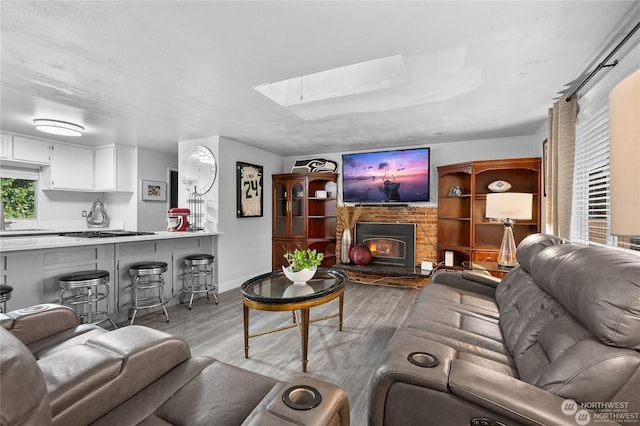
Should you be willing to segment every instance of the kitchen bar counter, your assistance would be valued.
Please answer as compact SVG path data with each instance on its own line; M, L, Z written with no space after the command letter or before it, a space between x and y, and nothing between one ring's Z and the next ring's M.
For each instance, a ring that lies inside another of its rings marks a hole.
M184 281L184 258L189 255L204 253L217 254L217 237L221 232L175 232L161 231L154 234L95 238L88 238L53 235L0 237L0 283L11 285L14 289L7 309L14 310L41 303L57 303L60 290L58 279L61 275L84 270L104 270L110 273L110 300L116 323L126 322L131 315L132 295L129 267L136 262L160 261L168 264L165 275L165 296L169 304L178 304ZM217 283L217 255L214 261L214 279ZM156 314L155 310L145 310L139 314Z
M0 235L0 252L6 252L71 247L90 246L119 243L168 239L188 238L220 235L220 232L177 232L159 231L152 235L143 235L101 238L85 238L54 235L45 235L39 234L24 236L10 236Z

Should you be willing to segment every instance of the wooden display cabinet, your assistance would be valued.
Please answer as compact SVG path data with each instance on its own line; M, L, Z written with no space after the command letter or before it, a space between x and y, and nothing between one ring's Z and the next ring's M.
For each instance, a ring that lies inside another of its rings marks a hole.
M323 253L325 257L321 266L326 267L333 266L336 262L337 191L337 174L331 173L291 173L272 175L273 206L272 227L272 269L278 269L283 265L288 265L283 255L290 250L311 248Z
M501 221L490 220L485 217L486 207L486 197L489 192L488 185L492 182L499 180L508 181L513 186L508 192L523 192L533 194L532 219L527 221L515 221L514 236L517 244L526 236L540 231L541 179L541 158L522 158L468 162L438 167L438 261L444 260L444 251L452 251L454 255L454 264L459 266L464 261L496 261L503 234L503 225ZM461 188L461 195L457 195L459 191L451 191L455 187Z

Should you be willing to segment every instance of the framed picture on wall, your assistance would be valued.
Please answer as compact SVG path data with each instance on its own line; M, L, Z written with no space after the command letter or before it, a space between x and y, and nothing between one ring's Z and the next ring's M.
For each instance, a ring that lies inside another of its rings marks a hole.
M141 192L143 201L166 201L166 182L155 181L147 180L142 180L142 187Z
M263 168L262 166L241 162L236 162L237 188L237 218L254 217L263 217Z

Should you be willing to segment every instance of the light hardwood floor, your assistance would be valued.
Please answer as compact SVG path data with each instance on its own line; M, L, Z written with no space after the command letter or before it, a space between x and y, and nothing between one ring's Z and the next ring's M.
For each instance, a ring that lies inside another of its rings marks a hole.
M300 359L301 349L299 332L296 328L256 337L250 339L249 359L244 358L242 307L242 297L239 288L219 294L219 305L205 298L196 299L190 311L185 304L169 307L170 322L166 324L161 310L138 317L135 323L152 327L182 337L189 343L193 356L206 355L236 366L285 381L306 374L337 384L345 390L349 398L351 410L351 421L354 426L363 426L367 424L370 378L389 340L406 315L420 290L371 285L349 282L345 291L343 332L338 331L338 319L334 318L310 324L309 336L308 371L302 374ZM292 317L290 312L270 312L250 310L250 333L270 329L291 323ZM311 309L311 318L332 314L338 310L338 300Z

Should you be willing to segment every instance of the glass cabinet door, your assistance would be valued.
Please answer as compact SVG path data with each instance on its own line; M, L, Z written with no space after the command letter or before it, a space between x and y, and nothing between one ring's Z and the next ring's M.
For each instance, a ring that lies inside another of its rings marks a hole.
M291 202L290 206L291 212L291 222L292 226L291 231L291 235L304 235L305 233L304 208L305 210L304 201L304 184L299 181L295 181L292 186L291 191Z
M278 182L275 187L274 194L275 211L274 226L273 232L275 236L286 236L287 234L288 201L287 194L287 186L282 182Z

